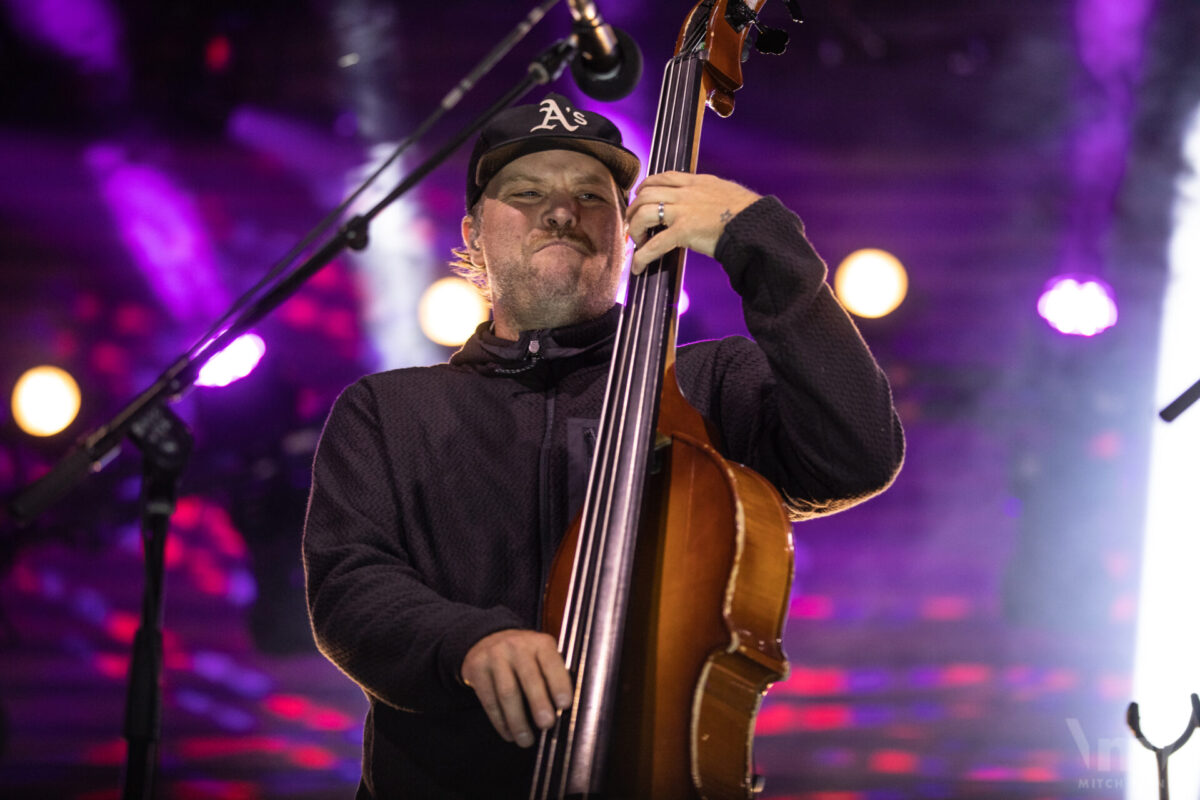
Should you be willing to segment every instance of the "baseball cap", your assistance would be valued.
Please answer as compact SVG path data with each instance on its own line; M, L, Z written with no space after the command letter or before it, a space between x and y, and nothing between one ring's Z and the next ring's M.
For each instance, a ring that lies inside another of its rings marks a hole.
M474 146L467 171L466 202L468 211L478 201L489 181L508 163L530 153L549 150L572 150L592 156L607 166L613 175L617 185L627 197L640 170L640 162L636 155L622 146L622 137L615 124L598 113L574 107L566 97L551 92L540 103L512 107L499 113L486 124Z

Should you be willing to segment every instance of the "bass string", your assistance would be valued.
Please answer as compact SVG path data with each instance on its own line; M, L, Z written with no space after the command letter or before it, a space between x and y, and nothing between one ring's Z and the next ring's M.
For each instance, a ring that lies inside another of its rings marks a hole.
M605 400L605 413L611 415L603 420L599 451L596 456L597 471L594 497L596 501L585 515L580 547L586 548L585 568L580 573L590 582L595 561L592 557L603 544L601 537L608 526L606 512L612 509L604 500L611 496L617 478L612 467L616 462L616 453L629 428L630 375L638 366L636 337L634 333L642 323L646 301L648 272L638 276L631 276L619 337L618 350L610 380L614 394ZM650 172L660 172L662 160L660 143L664 138L664 123L670 119L671 114L661 114L653 150ZM577 647L590 616L575 612L571 640ZM673 61L668 67L664 88L664 97L673 92L678 69ZM587 602L581 593L571 611L580 612ZM580 672L586 670L586 665L580 664Z
M583 562L575 577L582 580L583 588L572 581L568 600L570 628L562 637L568 668L577 657L576 682L580 686L587 672L587 644L597 611L595 587L601 554L607 540L610 505L603 499L610 497L620 477L610 466L615 463L614 453L646 413L645 383L649 376L643 359L635 358L638 337L633 333L661 320L664 301L671 291L662 285L672 277L669 270L653 269L631 278L629 295L617 346L618 352L606 397L616 388L619 398L613 403L605 402L606 413L618 408L615 424L604 426L610 435L604 435L596 457L599 474L593 482L598 492L588 492L590 508L585 509L580 544ZM660 116L648 172L653 175L670 169L685 169L689 160L688 135L695 123L687 119L688 93L679 91L678 85L694 82L698 68L698 59L692 55L671 60L667 68L662 95L669 100ZM539 753L539 764L552 765L562 743L564 753L570 753L576 719L574 709L566 729L566 742L560 742L558 730L544 741L543 752ZM640 393L637 414L631 414L628 405ZM552 779L552 767L545 775L545 783ZM636 384L643 387L641 393L631 391ZM640 380L631 377L641 371Z
M670 153L674 152L675 169L683 169L682 161L687 154L680 151L679 144L686 140L685 133L688 129L680 126L677 121L685 109L688 98L677 91L678 75L682 63L688 78L694 78L698 59L693 55L674 58L668 63L664 82L663 95L672 97L675 101L657 121L648 174L666 171L665 163ZM608 396L612 385L619 387L628 386L625 375L632 363L631 353L634 343L625 331L619 331L617 368L610 375L610 387L606 389L605 409L609 409ZM630 277L626 309L633 309L625 316L631 318L636 314L640 325L645 313L637 313L644 305L646 292L644 274ZM596 523L594 509L584 509L581 548L586 541L589 552L595 539ZM620 437L605 436L598 447L599 465L608 465L614 463L612 448L620 441ZM699 45L705 34L706 27L693 21L681 52L688 53ZM611 486L606 469L593 484ZM699 7L707 15L711 13L713 0L705 0ZM562 637L569 648L577 639L574 629L570 634ZM576 611L579 606L568 599L567 605ZM588 499L597 495L589 486ZM624 430L625 422L623 417L619 429ZM659 148L658 143L664 141L669 143ZM569 617L578 620L577 615L573 614ZM573 581L571 595L575 594Z
M618 471L609 468L620 445L643 428L657 398L649 389L658 376L662 353L655 353L656 359L637 358L638 331L647 331L647 326L662 327L667 304L672 294L673 271L655 268L631 278L625 318L614 375L617 399L606 407L616 415L602 444L599 498L611 498L618 484L625 482L627 490L632 490L633 470ZM686 113L690 104L695 109L695 100L679 90L679 85L694 84L699 68L698 58L688 55L669 64L663 91L667 102L656 136L663 144L652 149L650 174L688 167L690 160L689 138L695 121ZM601 499L591 510L582 547L587 547L583 572L587 589L576 594L572 617L571 651L578 659L576 681L581 684L588 671L588 643L597 614L595 584L598 579L601 557L609 536L611 505Z
M582 564L574 570L581 576L588 574L590 561L587 556L593 548L598 522L597 517L605 506L602 500L611 489L612 478L609 467L616 462L614 448L620 443L620 436L614 434L623 428L623 422L611 423L612 408L624 405L620 399L614 399L613 394L628 384L627 372L634 364L632 353L636 343L630 334L631 322L636 316L636 309L644 303L644 286L640 276L630 276L626 305L615 345L614 369L610 372L603 405L604 417L601 421L599 439L582 517L579 549L583 555ZM577 613L582 599L575 590L577 581L573 581L567 606L571 611L563 621L574 621L572 628L561 632L568 667L572 666L577 636L579 617ZM663 141L663 125L667 115L659 114L652 150L651 173L658 171L657 166L661 159L656 155L659 150L658 143ZM668 63L664 84L664 95L673 89L678 65L673 61Z
M709 21L710 21L715 0L704 0L696 6L699 13L694 14L689 25L681 51L685 53L694 52L706 35Z
M615 410L616 416L608 428L604 443L601 498L610 498L619 482L632 478L607 467L616 463L615 452L642 425L647 413L644 387L650 372L657 372L642 358L637 358L638 331L642 331L662 314L662 284L671 277L666 270L648 269L640 275L631 277L617 366L615 381L618 399L605 410ZM682 158L680 145L685 140L686 126L680 124L686 109L686 98L682 98L677 86L695 73L695 58L675 59L669 64L663 92L668 104L662 115L663 144L652 148L650 174L656 174L678 165ZM609 503L599 502L589 523L586 538L591 569L587 574L589 584L593 583L610 527L608 513L612 510ZM587 641L596 613L594 592L589 592L587 597L579 596L580 603L588 605L588 613L575 616L577 628L574 639L580 646L579 676L586 673Z

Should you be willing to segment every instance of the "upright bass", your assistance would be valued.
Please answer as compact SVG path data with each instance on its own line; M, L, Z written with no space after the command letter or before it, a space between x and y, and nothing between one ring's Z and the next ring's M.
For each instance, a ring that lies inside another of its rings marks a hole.
M684 251L676 249L631 278L615 344L583 512L556 554L546 592L544 630L558 635L558 646L576 683L574 702L540 739L531 800L558 798L748 798L756 792L752 755L754 719L766 687L785 676L788 668L781 641L793 571L791 529L778 492L763 477L718 455L708 425L681 395L674 371L677 302L683 277ZM704 106L725 117L733 111L732 93L741 86L741 57L751 21L766 0L704 0L693 8L679 33L675 55L665 68L648 172L695 171Z

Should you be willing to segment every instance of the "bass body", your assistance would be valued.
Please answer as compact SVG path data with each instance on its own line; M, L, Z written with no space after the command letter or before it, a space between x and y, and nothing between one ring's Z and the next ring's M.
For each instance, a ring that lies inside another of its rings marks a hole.
M723 459L710 443L704 423L679 393L672 373L666 385L659 418L671 432L656 447L639 526L617 689L613 735L602 795L613 798L747 798L756 792L752 753L755 716L768 685L787 676L788 666L781 642L793 574L791 527L776 489L751 469ZM580 531L576 523L561 544L551 572L543 628L559 631Z

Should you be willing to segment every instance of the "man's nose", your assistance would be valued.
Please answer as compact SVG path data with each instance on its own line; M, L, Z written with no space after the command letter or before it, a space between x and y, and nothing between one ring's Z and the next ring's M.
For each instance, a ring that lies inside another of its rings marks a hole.
M578 217L578 209L574 198L568 194L554 194L549 197L547 206L544 213L544 223L547 228L555 229L571 227L577 223Z

